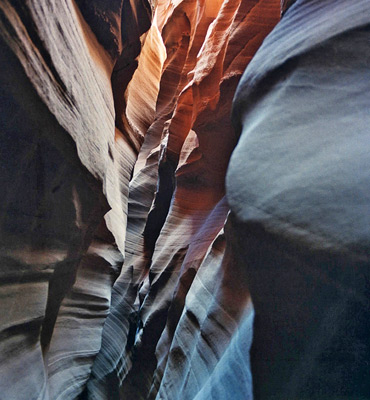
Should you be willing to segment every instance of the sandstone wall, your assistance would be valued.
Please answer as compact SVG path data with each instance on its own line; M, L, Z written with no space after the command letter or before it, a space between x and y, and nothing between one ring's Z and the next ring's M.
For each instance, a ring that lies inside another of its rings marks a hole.
M251 313L248 298L233 311L223 293L223 226L228 212L224 184L227 163L236 140L230 121L231 102L239 78L263 39L279 19L279 4L275 1L220 1L190 0L166 2L134 1L9 1L5 0L0 4L1 64L2 173L1 270L1 398L33 399L116 398L193 398L203 387L223 355L238 327L241 312ZM247 387L250 391L249 369L244 367Z
M131 399L252 399L290 399L367 398L368 322L368 151L369 6L366 1L333 0L89 0L1 0L0 5L1 174L0 254L0 400Z

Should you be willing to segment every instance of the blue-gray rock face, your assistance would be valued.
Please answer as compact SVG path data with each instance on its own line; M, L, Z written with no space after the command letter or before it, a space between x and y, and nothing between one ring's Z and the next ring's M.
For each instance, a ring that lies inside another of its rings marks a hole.
M370 5L365 0L286 0L1 0L0 5L0 185L0 400L102 400L165 399L169 400L330 399L368 399L369 244L369 41ZM232 123L232 100L245 68L250 63L236 93Z
M238 254L238 262L245 267L255 311L254 341L251 354L255 396L262 399L285 399L370 398L369 361L369 343L370 165L370 95L370 4L365 1L297 1L287 12L255 56L243 76L234 101L234 120L241 133L239 142L232 156L227 175L227 195L231 210L230 226L234 252Z

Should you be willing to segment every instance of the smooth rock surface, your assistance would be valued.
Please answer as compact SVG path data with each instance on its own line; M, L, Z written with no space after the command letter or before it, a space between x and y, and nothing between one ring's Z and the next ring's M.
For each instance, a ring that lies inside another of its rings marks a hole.
M258 52L243 76L235 98L234 118L241 131L241 138L233 154L228 171L227 192L231 212L229 241L238 254L237 263L245 266L255 310L254 339L251 355L255 397L281 399L358 399L369 398L370 388L368 376L369 344L369 213L370 209L369 138L369 22L370 10L368 2L297 1L288 11Z
M0 400L226 399L368 399L369 322L369 134L369 6L367 1L331 0L62 0L3 0L0 4L0 155L1 210L0 217Z

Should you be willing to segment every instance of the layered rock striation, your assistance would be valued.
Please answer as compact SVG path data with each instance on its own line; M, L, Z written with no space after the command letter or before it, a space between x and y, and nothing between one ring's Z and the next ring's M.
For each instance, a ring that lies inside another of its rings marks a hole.
M231 101L241 74L263 39L280 17L277 1L185 1L152 3L148 1L31 1L5 1L1 3L2 121L2 170L3 188L1 242L3 262L1 283L3 319L1 325L1 396L5 399L145 398L149 397L192 398L201 390L225 351L238 324L236 317L223 308L222 294L213 291L222 280L223 238L222 230L228 211L225 195L224 180L229 157L236 141L230 122ZM197 385L188 376L204 351L209 361L199 371ZM212 330L215 340L208 342ZM182 334L190 329L193 335ZM202 304L203 312L194 302Z
M0 3L1 121L1 233L0 400L108 399L253 399L288 399L367 398L366 362L369 352L366 324L368 317L368 178L367 135L368 29L370 10L366 1L192 0L25 0L4 0Z

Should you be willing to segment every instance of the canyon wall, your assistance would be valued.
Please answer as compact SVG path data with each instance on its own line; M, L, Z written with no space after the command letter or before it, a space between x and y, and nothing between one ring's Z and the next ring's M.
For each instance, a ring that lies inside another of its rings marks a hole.
M297 0L285 13L281 21L266 39L244 74L235 96L233 115L237 132L241 132L241 137L230 161L227 178L227 194L231 210L228 243L237 255L237 263L244 268L255 309L254 334L251 359L255 399L369 399L370 387L368 362L370 354L369 317L369 296L370 246L369 215L370 195L369 152L370 136L369 127L370 5L367 1Z
M3 260L1 286L2 309L1 398L7 399L144 398L193 398L202 390L226 351L236 352L230 341L238 330L240 314L251 314L248 292L243 287L240 304L223 292L224 225L229 208L225 199L224 179L229 158L237 140L230 123L232 99L241 74L264 38L280 18L278 1L218 1L192 0L152 3L148 1L31 1L2 1L1 6L2 120L4 128L2 139L3 186L1 247ZM251 391L247 347L240 368L245 378L239 385ZM225 286L231 291L234 282Z
M0 1L1 124L1 232L0 400L106 399L226 399L262 399L355 398L365 397L369 387L366 379L368 300L368 221L362 214L368 206L367 107L369 6L366 1L270 0L4 0Z

